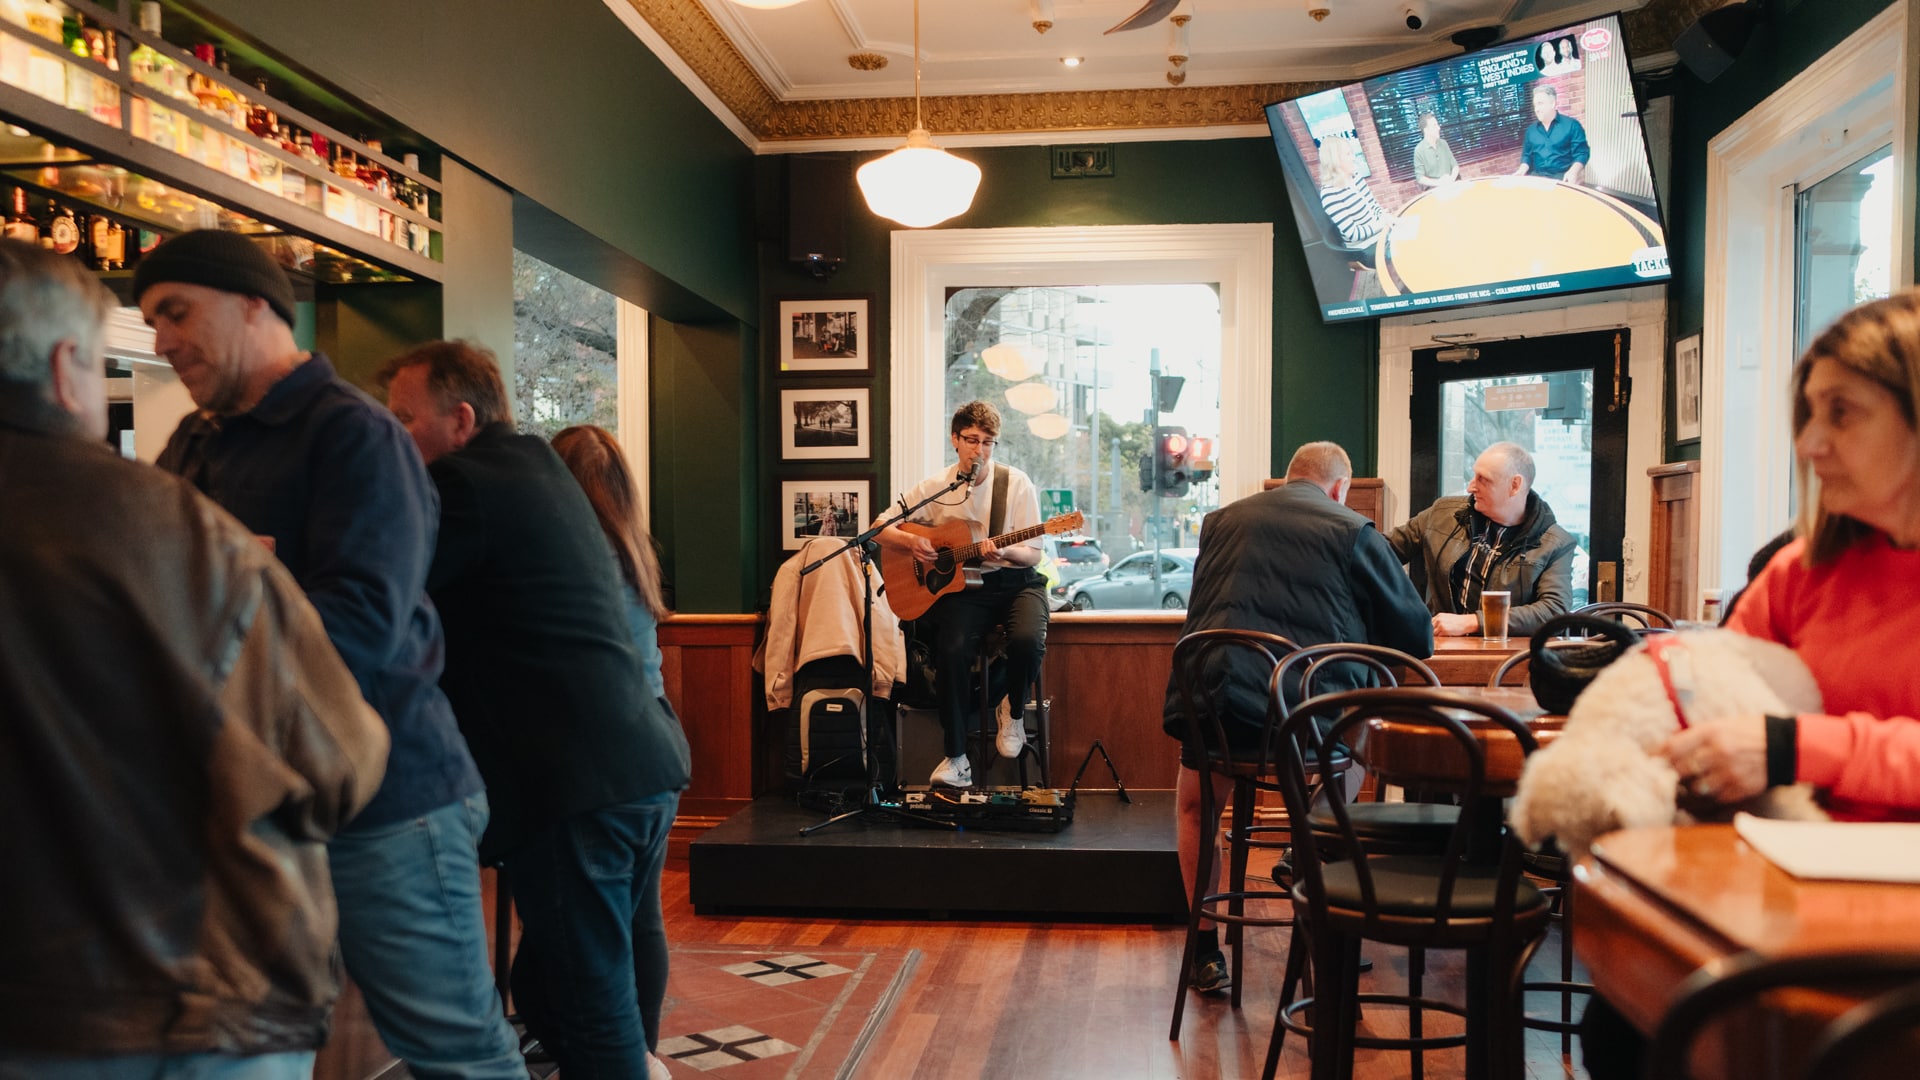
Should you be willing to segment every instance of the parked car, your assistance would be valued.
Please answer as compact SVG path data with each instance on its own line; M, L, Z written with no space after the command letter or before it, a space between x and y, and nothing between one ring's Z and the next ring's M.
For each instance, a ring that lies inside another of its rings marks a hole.
M1087 578L1066 587L1066 603L1075 610L1164 608L1181 610L1187 606L1197 548L1170 548L1159 551L1159 581L1154 578L1155 553L1149 550L1126 557L1101 574Z
M1044 536L1045 556L1039 568L1048 581L1050 607L1055 611L1067 605L1067 591L1074 583L1104 571L1108 565L1108 558L1097 539L1076 535Z

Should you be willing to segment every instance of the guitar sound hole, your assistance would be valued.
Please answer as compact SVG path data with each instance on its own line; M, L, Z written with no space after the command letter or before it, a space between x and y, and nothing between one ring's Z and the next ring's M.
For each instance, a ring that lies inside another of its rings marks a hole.
M951 551L943 550L937 556L933 566L941 575L951 575L954 569L954 561Z

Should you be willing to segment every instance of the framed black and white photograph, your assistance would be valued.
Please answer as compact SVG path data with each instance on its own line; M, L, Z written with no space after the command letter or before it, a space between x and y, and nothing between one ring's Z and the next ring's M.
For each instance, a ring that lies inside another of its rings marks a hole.
M869 504L871 480L867 478L831 478L783 481L781 488L781 504L776 520L781 522L783 550L797 550L814 537L844 538L855 535L865 528L872 511Z
M863 298L781 300L777 325L780 338L780 372L790 374L825 373L872 373L873 359L868 329L868 301Z
M871 458L869 390L864 388L834 387L787 390L781 391L782 460L862 460Z
M1702 375L1701 334L1696 334L1677 341L1675 349L1675 385L1674 406L1676 442L1686 442L1700 439L1702 434Z

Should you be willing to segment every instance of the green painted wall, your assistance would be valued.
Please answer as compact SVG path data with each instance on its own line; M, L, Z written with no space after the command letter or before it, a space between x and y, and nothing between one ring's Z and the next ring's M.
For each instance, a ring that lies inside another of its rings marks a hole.
M200 0L199 7L239 27L266 48L317 72L340 89L434 141L507 188L519 192L737 319L754 322L755 287L751 233L751 154L602 3L529 3L522 0L417 0L405 5L373 0L267 4L254 0Z
M706 325L677 324L656 318L651 320L653 391L651 454L653 463L652 530L664 548L663 569L673 588L676 611L704 613L734 613L754 610L755 546L760 538L758 496L763 487L753 435L760 411L752 390L758 335L733 323Z
M1798 5L1758 27L1746 50L1730 69L1711 84L1703 84L1683 69L1676 76L1670 191L1673 205L1667 207L1670 259L1676 273L1669 292L1670 341L1698 332L1704 319L1704 284L1707 146L1713 138L1890 5L1890 0L1800 0ZM1698 460L1701 451L1697 441L1679 447L1671 442L1673 411L1671 358L1669 354L1665 460Z
M1270 222L1274 225L1274 421L1268 452L1270 470L1282 468L1293 449L1306 440L1333 439L1349 448L1362 475L1374 472L1377 337L1373 324L1328 327L1319 316L1272 142L1259 138L1155 143L1115 144L1113 179L1050 180L1048 147L965 148L956 152L982 166L983 180L972 210L942 226L958 228ZM771 156L756 162L763 325L769 325L778 299L869 295L876 370L870 383L875 415L874 463L856 468L876 472L875 501L921 478L888 476L889 233L896 226L872 215L851 183L847 192L848 247L845 267L823 283L795 268L785 259L786 163ZM767 480L764 514L770 513L780 479L844 475L848 469L827 464L781 464L775 410L769 406L761 434L761 460ZM775 379L777 339L768 333L758 369L760 400L773 402L788 380ZM763 593L782 555L771 536L761 552ZM855 167L877 155L855 155Z

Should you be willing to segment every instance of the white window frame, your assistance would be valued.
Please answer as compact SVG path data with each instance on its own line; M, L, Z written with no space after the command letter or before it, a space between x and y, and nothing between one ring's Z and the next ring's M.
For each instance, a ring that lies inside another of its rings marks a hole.
M634 479L642 520L651 523L650 458L650 344L648 311L616 296L616 349L617 441L625 455Z
M1217 473L1222 504L1258 491L1271 468L1273 230L1270 222L1240 224L1115 226L894 231L891 235L891 481L899 490L944 467L948 450L943 356L947 289L1004 286L1024 287L1210 283L1219 286L1221 309L1221 455Z
M1788 523L1792 480L1789 382L1794 350L1796 190L1891 141L1899 189L1891 222L1895 286L1913 281L1915 107L1907 0L1898 0L1709 142L1707 156L1705 304L1702 332L1702 394L1700 584L1726 592L1744 584L1746 562L1752 553Z

